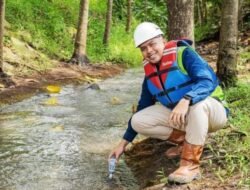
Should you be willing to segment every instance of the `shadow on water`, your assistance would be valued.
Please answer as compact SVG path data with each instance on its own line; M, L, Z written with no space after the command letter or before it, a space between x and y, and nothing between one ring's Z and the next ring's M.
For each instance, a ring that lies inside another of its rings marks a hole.
M111 189L129 189L134 190L139 188L131 170L122 159L112 180L108 180L107 175L107 156L109 152L119 141L127 125L127 121L131 115L131 105L136 102L140 92L142 76L142 71L134 69L128 71L123 75L110 79L98 83L100 90L91 89L84 86L74 86L70 85L63 88L60 94L40 94L31 98L18 103L1 107L0 120L0 189L50 190L75 190L82 189L86 190Z
M130 149L126 151L126 161L127 165L131 168L137 180L140 185L140 189L152 186L156 184L167 182L165 178L177 168L179 159L167 159L165 153L167 149L173 146L166 141L164 141L157 139L147 138L137 143ZM160 187L155 189L161 189Z

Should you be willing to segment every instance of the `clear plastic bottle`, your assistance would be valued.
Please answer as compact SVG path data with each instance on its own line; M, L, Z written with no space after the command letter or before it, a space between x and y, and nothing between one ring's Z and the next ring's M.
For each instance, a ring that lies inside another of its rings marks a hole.
M109 159L109 179L112 179L113 175L114 171L115 172L116 163L116 159L117 158L113 157Z

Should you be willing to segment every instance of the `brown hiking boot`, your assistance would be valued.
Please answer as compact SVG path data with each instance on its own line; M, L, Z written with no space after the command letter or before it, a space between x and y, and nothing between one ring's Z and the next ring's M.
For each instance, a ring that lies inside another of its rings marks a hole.
M199 145L194 145L190 144L185 141L184 144L181 156L180 166L176 171L169 175L168 179L170 182L183 183L188 183L192 181L193 180L202 178L201 177L201 175L199 167L199 161L203 150L203 146Z
M165 153L166 157L170 159L173 158L180 156L182 150L184 139L185 141L185 132L179 130L173 129L173 131L170 136L167 140L178 145L179 146L172 147L168 149Z
M171 159L176 158L180 156L183 148L183 147L182 143L181 145L178 145L170 148L165 152L165 156L169 159Z

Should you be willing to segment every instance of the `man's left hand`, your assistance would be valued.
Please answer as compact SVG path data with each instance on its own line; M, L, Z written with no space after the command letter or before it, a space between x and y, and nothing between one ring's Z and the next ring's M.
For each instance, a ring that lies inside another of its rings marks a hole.
M189 108L190 100L189 100L182 98L172 111L170 115L170 119L169 117L170 122L174 124L176 126L177 126L181 127L185 125L185 118Z

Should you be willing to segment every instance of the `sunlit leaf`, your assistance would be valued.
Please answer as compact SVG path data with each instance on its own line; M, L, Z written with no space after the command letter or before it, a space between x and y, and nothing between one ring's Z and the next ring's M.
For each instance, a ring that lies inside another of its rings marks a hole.
M49 93L59 93L61 91L61 87L60 86L52 85L48 85L46 88Z

